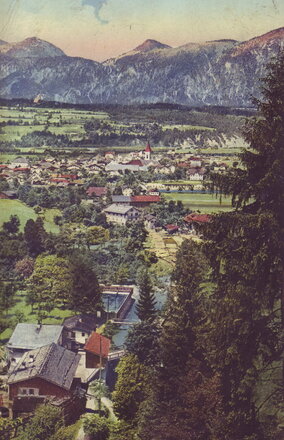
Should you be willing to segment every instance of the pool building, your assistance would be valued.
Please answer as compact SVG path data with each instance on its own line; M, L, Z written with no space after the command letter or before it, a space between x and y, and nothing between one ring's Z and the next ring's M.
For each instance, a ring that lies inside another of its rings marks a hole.
M111 319L124 319L128 313L134 301L132 297L133 291L133 286L115 285L101 285L102 292L103 314L105 316L106 320Z

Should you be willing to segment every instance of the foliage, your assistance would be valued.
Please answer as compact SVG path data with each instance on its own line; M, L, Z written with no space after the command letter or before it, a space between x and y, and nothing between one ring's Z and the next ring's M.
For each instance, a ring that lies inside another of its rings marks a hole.
M160 329L157 323L150 320L146 320L136 324L129 330L125 344L126 350L130 353L136 355L139 360L139 362L149 366L159 365L160 361L160 353L159 351L160 347L159 343Z
M2 278L8 279L10 273L12 277L12 271L17 261L25 256L27 252L25 243L22 238L21 234L17 235L9 236L3 232L0 232L0 238L1 242L0 251L0 265L2 274Z
M119 331L119 327L117 325L110 321L107 321L103 328L103 332L102 330L101 334L111 340Z
M109 436L110 430L110 426L111 422L107 419L103 417L101 417L97 415L87 415L83 420L83 425L85 433L86 433L90 436L90 440L107 440Z
M142 221L137 221L126 225L128 229L128 233L129 239L126 248L127 251L132 252L140 250L143 248L143 243L144 243L146 239L148 234L144 226L144 222Z
M51 440L51 437L59 430L62 425L63 421L61 411L59 408L47 405L41 405L36 409L35 414L30 421L25 427L20 429L20 433L17 436L16 440Z
M43 221L39 216L36 221L29 219L26 224L24 230L24 239L27 245L30 255L34 257L38 255L43 252L45 248L44 245L44 241L46 237L46 233L43 225Z
M220 392L220 384L217 376L212 375L211 371L204 359L202 351L198 341L199 325L202 319L203 288L202 283L205 277L207 267L199 245L192 241L185 240L178 251L176 265L172 278L172 286L169 298L164 313L159 346L158 361L151 382L151 392L143 402L140 407L138 423L138 437L144 440L156 440L180 438L206 440L218 438L219 428L222 423L222 404Z
M19 217L16 215L11 215L9 221L3 223L3 230L7 233L11 234L15 234L18 233L19 229L20 223Z
M34 259L31 258L27 256L22 259L18 261L17 262L15 266L15 272L23 278L25 279L26 278L30 277L33 271L34 267Z
M139 363L137 356L132 354L128 354L121 359L116 369L118 376L113 395L113 406L115 412L120 419L127 421L131 421L136 417L140 404L146 397L149 391L149 368Z
M50 440L76 440L79 428L78 423L65 427L61 427L55 434L50 437Z
M56 303L68 302L73 283L72 274L71 276L68 260L62 257L58 257L54 255L47 256L38 256L36 260L33 273L28 280L29 290L29 300L31 304L37 304L37 311L39 322L46 316L46 313L51 311Z
M2 440L9 440L13 438L16 431L19 425L21 425L22 421L22 420L18 418L13 420L9 419L11 418L6 418L0 417L0 435Z
M105 242L109 240L109 231L103 227L101 226L90 226L87 230L87 241L89 245L94 245L99 244Z
M72 309L77 311L89 313L96 311L100 300L101 291L97 277L90 260L87 255L79 253L74 253L69 259L69 267L71 279L71 283L69 295L69 302Z
M150 277L147 269L141 269L138 275L138 280L137 280L139 291L139 298L136 306L136 310L138 318L142 321L147 321L147 320L151 321L155 319L156 315L156 308L155 310L156 302L155 297L152 291L152 285Z
M216 284L209 314L207 343L208 349L208 358L214 369L220 373L223 397L226 406L227 434L231 439L260 439L266 437L263 428L261 411L257 412L257 406L263 410L266 406L261 402L256 402L255 397L261 373L270 369L274 360L280 362L283 345L280 340L283 323L283 291L284 255L283 243L284 223L284 194L282 189L284 160L284 52L269 66L267 75L263 82L263 93L264 101L255 101L261 116L247 124L245 136L251 148L240 155L242 167L233 169L225 176L213 176L215 187L233 196L233 202L236 208L234 213L217 216L204 233L207 239L206 250L213 270L212 275ZM263 401L267 402L275 396L277 389L271 380L269 390ZM274 419L274 423L274 428L278 421Z
M133 422L128 422L124 420L120 420L115 423L113 423L111 428L109 440L136 440L137 438L137 428L135 423Z
M14 305L15 300L14 295L15 297L15 286L10 282L6 282L0 281L0 312L3 311L8 311L8 309Z
M110 397L110 393L108 388L104 381L98 379L91 382L89 389L90 390L92 395L93 395L97 398L101 398L102 396L106 397Z

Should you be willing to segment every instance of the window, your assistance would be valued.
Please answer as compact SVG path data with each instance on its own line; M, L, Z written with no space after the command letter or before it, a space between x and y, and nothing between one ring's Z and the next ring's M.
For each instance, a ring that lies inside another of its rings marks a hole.
M82 333L82 337L86 336L85 335L85 333Z
M71 332L71 337L74 338L75 338L76 334L75 332Z
M25 388L20 388L18 394L25 395L27 394L27 389Z
M18 395L27 396L38 396L39 394L39 389L37 388L19 388L18 393Z

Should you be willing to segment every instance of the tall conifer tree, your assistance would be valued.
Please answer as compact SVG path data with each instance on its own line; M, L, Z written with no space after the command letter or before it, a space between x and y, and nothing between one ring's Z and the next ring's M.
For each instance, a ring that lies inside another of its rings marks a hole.
M139 298L137 303L136 310L138 316L141 321L154 320L156 316L156 308L155 310L156 303L155 296L153 292L153 288L151 280L147 269L142 269L138 276Z
M268 395L260 400L258 396L258 388L262 386L262 379L272 364L280 360L283 353L283 345L280 338L281 318L279 311L279 303L281 303L283 328L284 314L283 296L284 286L284 251L283 242L284 220L284 73L284 53L279 58L269 65L267 75L263 82L263 101L254 100L260 114L247 123L245 137L250 147L240 154L242 167L233 169L225 176L217 175L213 176L215 187L224 193L231 194L235 208L235 212L217 215L204 233L207 240L205 248L213 269L213 276L216 286L209 311L207 350L210 363L221 374L223 397L227 415L227 436L232 440L250 440L268 438L260 415L271 399L276 397L279 390L271 381ZM277 431L275 422L274 436Z

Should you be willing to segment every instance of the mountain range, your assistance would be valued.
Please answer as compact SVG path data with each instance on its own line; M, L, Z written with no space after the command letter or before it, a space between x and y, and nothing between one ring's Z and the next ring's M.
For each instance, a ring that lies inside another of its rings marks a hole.
M0 97L5 98L33 98L40 93L46 100L73 103L113 103L126 104L163 102L197 106L202 105L251 106L251 97L260 95L259 79L265 75L267 63L284 48L284 27L243 42L227 39L188 44L175 48L154 40L147 40L131 51L101 63L83 58L67 56L63 51L50 43L34 37L26 39L18 43L10 43L0 40Z

